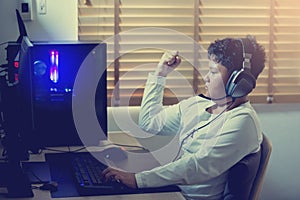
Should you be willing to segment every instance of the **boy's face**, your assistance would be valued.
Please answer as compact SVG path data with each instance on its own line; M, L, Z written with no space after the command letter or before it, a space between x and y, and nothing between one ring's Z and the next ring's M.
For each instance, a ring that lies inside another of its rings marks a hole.
M211 57L209 61L209 70L205 77L204 78L206 88L208 92L208 94L207 94L210 98L215 99L222 98L226 96L225 86L229 77L228 71L226 67L225 67L221 64L214 61L213 57Z

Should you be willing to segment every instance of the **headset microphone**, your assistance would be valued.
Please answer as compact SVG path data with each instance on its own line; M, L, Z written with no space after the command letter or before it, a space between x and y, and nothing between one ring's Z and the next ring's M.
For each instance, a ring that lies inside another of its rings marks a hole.
M221 100L222 100L228 97L231 97L229 95L225 95L225 96L218 98L213 98L209 97L211 101L212 100L214 101Z

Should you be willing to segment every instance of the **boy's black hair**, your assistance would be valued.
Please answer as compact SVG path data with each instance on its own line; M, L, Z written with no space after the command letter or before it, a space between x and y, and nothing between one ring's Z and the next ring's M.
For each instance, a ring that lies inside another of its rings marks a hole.
M221 64L227 68L229 73L231 73L235 70L239 70L242 68L243 58L243 51L241 41L237 39L233 38L224 38L226 39L219 40L219 39L209 45L208 49L208 53L209 59L214 54L214 61ZM252 53L252 57L250 61L251 63L251 72L253 76L257 79L258 75L263 71L265 64L265 51L263 46L257 43L257 42L253 36L246 36L251 41L252 49L249 51Z

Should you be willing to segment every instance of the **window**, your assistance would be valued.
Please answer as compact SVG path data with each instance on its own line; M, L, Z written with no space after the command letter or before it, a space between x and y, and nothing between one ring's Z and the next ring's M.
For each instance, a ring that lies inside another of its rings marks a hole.
M259 103L284 102L300 102L300 8L300 4L295 0L271 0L267 1L255 0L251 1L241 0L224 1L220 0L163 0L140 1L136 0L79 0L78 7L79 40L85 41L90 40L98 40L105 41L108 45L108 97L111 106L140 105L144 86L148 73L154 70L164 50L179 50L183 60L182 64L168 77L164 100L164 104L172 104L182 99L203 92L203 82L202 78L207 65L206 50L211 41L226 37L244 37L248 34L255 35L258 41L265 47L267 55L266 67L257 82L257 86L250 96L251 101Z

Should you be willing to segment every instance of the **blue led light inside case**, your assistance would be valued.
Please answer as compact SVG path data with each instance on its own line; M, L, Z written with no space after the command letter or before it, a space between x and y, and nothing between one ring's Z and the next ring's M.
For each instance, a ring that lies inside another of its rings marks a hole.
M50 79L53 83L57 83L59 78L59 55L58 51L54 50L51 50L50 53L50 65L51 63L50 72Z

